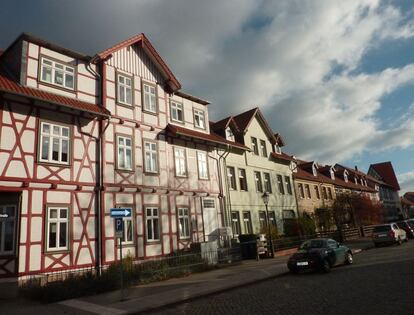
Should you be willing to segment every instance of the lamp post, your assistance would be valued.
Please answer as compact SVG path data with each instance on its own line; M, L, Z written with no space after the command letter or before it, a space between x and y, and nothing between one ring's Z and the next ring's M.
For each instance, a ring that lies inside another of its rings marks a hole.
M269 244L271 252L271 257L274 258L274 250L272 242L271 232L269 216L268 209L269 198L269 194L267 191L263 193L262 198L266 208L266 213L268 229Z

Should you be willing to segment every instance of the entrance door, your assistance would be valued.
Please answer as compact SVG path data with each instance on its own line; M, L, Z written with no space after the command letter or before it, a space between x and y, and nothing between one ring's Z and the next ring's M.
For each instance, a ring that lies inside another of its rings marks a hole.
M6 205L0 205L0 256L7 256L15 254L15 241L16 235L15 237L16 223L16 212L17 206L12 204Z

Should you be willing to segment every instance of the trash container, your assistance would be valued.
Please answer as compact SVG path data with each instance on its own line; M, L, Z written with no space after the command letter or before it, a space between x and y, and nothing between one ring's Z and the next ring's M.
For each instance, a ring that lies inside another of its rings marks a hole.
M257 243L256 238L257 240L257 235L255 234L241 234L243 235L239 235L240 246L241 250L242 259L256 259L257 255Z

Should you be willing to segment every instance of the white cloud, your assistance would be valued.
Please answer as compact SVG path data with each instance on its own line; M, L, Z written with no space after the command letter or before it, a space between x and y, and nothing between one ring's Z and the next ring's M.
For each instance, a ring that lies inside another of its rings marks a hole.
M403 173L398 175L397 176L398 180L401 188L400 195L403 195L405 192L412 191L410 192L414 191L414 171L412 172Z

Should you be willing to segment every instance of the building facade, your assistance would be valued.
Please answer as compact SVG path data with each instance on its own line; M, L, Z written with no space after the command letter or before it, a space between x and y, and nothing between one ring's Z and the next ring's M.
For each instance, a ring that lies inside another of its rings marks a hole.
M246 146L247 150L231 149L225 153L225 162L223 166L223 172L225 179L225 225L232 227L233 238L237 238L239 234L263 233L266 229L268 222L277 227L279 233L284 233L284 224L290 220L297 217L297 209L292 176L292 158L281 151L281 148L284 144L280 135L273 133L259 109L255 108L239 115L226 118L211 125L214 133L220 135L227 140ZM263 192L268 192L270 196L268 206L269 217L267 218L265 205L262 198Z
M23 278L27 276L104 266L118 259L120 252L114 233L114 223L109 209L119 207L131 209L132 217L124 219L123 254L139 260L166 255L180 249L187 249L194 243L217 240L222 224L222 195L219 176L220 167L217 148L245 147L210 133L207 102L181 91L181 85L146 37L142 34L135 36L91 57L64 48L23 33L0 55L0 278Z

